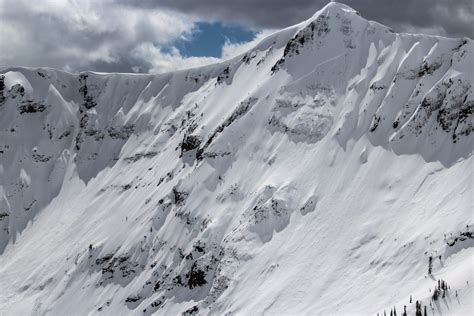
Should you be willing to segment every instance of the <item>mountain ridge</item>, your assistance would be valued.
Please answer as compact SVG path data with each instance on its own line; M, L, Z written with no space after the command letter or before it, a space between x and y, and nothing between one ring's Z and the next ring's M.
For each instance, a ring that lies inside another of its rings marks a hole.
M284 33L289 30L294 30L300 27L302 27L314 20L322 13L327 14L331 11L338 10L338 13L347 12L361 17L360 13L349 6L340 2L332 1L318 11L311 17L297 24L289 26L280 30L276 31L260 41L256 46L243 53L240 54L232 58L208 65L189 68L163 73L132 73L110 72L99 72L91 70L88 70L76 72L69 71L48 67L37 67L15 66L6 66L0 67L1 72L6 72L11 70L28 69L40 69L57 71L73 75L77 75L90 73L94 74L111 75L111 74L118 75L136 75L140 76L157 75L166 75L174 73L186 72L192 70L203 69L217 65L224 64L231 61L237 60L250 53L252 50L257 49L266 42L270 41L280 33ZM403 32L395 33L391 28L373 20L365 20L370 23L385 28L391 32L396 34L410 36L457 40L463 41L464 40L471 41L474 40L466 36L464 37L450 37L446 36L420 33L415 33Z

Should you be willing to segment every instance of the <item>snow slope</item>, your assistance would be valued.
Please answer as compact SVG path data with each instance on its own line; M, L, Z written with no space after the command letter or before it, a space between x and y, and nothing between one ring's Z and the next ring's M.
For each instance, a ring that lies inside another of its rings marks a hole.
M453 39L431 36L393 33L388 27L366 20L346 5L330 3L308 20L271 35L246 54L220 64L173 73L153 75L82 73L77 75L51 69L9 68L1 71L0 86L0 315L47 315L258 314L389 314L392 308L414 314L417 300L429 314L473 314L473 179L474 42L470 39ZM437 300L431 299L438 280L445 280L450 288Z

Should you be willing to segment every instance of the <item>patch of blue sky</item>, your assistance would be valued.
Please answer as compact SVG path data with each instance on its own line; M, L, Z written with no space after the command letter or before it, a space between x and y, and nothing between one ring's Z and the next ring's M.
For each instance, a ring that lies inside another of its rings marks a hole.
M194 56L199 57L207 56L220 58L222 54L222 48L226 42L235 43L241 43L253 40L256 34L255 30L250 29L237 25L225 25L219 22L215 22L211 23L207 22L196 23L196 31L192 34L190 38L178 40L171 44L178 49L183 56L188 57Z

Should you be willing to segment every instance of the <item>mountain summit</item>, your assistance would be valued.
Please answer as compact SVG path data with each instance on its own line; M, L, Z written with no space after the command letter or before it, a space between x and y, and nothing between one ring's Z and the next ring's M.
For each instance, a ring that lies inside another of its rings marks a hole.
M473 177L474 44L472 40L397 33L380 24L366 20L346 5L330 3L308 20L274 33L244 54L226 62L195 69L155 75L85 73L73 74L46 68L12 68L1 70L0 84L0 315L67 315L234 314L388 314L394 309L411 314L427 309L429 314L472 314L474 240L472 211Z

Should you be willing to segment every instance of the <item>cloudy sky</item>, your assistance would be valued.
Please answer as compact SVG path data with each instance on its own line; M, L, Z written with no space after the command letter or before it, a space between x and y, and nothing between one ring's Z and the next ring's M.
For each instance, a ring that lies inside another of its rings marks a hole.
M42 66L58 68L73 72L88 70L108 72L145 72L158 73L207 64L234 56L244 51L273 31L299 22L310 17L329 0L43 0L0 0L0 67L11 66ZM365 17L390 26L397 31L426 33L454 37L474 37L474 6L472 0L348 0L342 1L360 12Z

